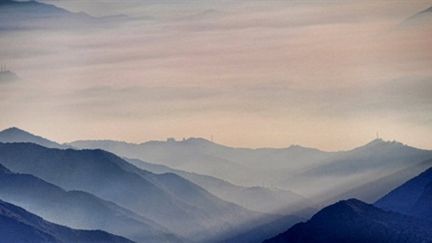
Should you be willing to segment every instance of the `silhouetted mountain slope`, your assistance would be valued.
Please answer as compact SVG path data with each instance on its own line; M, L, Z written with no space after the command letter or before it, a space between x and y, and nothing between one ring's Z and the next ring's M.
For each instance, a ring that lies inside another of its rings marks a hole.
M165 174L157 175L137 168L111 153L100 150L84 150L80 151L69 149L65 150L51 149L28 143L2 143L0 147L0 161L13 171L32 174L46 181L60 186L68 190L81 190L89 192L99 197L116 203L158 223L179 234L203 240L211 234L217 234L230 230L234 226L247 220L252 216L258 216L257 214L242 208L234 204L223 201L185 179L174 174Z
M414 216L430 219L429 217L432 213L432 204L430 200L432 191L432 167L419 175L413 178L397 188L392 191L380 199L375 203L375 206L388 210Z
M30 133L15 127L12 127L7 129L0 131L0 142L7 143L26 142L38 144L45 147L52 148L69 148L69 146L59 144L55 142L39 136Z
M260 221L253 224L245 225L242 230L241 230L234 235L225 236L216 242L233 243L253 243L260 242L273 236L283 231L297 223L302 221L302 218L294 216L280 216L278 217L268 218L264 218L260 219Z
M432 221L432 183L429 183L425 188L423 192L420 197L414 205L412 210L411 210L410 214L424 219Z
M9 203L0 200L0 243L10 243L14 242L19 243L23 242L40 243L74 243L78 242L83 243L126 243L133 242L121 237L117 236L98 230L77 230L51 223L21 208Z
M264 242L269 243L277 243L282 242L297 243L362 243L366 242L373 243L407 243L432 242L432 224L428 222L420 220L399 214L385 211L355 199L345 200L324 208L316 214L307 222L297 224L285 232Z
M200 174L173 169L167 166L149 163L136 159L126 159L131 163L140 168L146 170L156 173L174 173L181 176L194 183L202 187L211 193L223 199L237 204L248 209L260 212L271 213L289 213L312 205L305 198L295 193L289 191L274 189L270 189L263 187L246 187L238 186L217 178Z
M13 173L0 164L0 198L35 213L52 222L74 228L87 229L100 229L123 236L138 242L173 242L180 241L165 229L153 222L128 210L122 208L111 202L102 200L88 193L79 191L73 191L67 192L56 186L31 175Z

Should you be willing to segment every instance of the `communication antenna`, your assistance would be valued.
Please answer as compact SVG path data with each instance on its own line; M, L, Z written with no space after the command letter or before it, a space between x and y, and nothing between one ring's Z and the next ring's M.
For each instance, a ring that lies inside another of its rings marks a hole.
M379 139L380 137L379 136L379 132L377 130L376 134L376 138Z

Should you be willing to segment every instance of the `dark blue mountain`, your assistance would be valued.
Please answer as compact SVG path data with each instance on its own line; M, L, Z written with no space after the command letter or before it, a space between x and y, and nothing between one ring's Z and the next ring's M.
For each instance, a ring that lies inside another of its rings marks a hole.
M427 220L432 220L432 183L430 183L425 187L424 191L413 207L413 210L411 210L411 214L418 217L423 218Z
M62 145L53 141L47 139L33 134L15 127L13 127L0 131L0 142L6 143L10 143L25 142L38 144L45 147L52 148L70 148L70 146Z
M273 236L283 231L297 223L302 221L302 219L298 217L289 215L290 216L284 216L274 217L273 220L270 218L264 218L259 222L253 223L246 225L234 235L226 236L220 239L217 239L216 242L231 243L253 243L260 242ZM253 227L249 226L253 225Z
M430 217L432 214L432 203L431 199L432 195L432 168L428 169L419 175L413 178L397 188L390 192L375 203L375 206L379 207L386 210L390 210L396 212L408 215L410 215L432 220Z
M57 186L46 182L34 176L26 174L18 174L12 172L0 164L0 198L16 205L24 208L52 222L74 228L87 229L100 229L123 236L138 242L178 242L179 240L162 227L151 221L130 211L120 207L113 203L100 199L95 196L85 192L77 191L66 191Z
M175 174L156 174L139 169L113 154L100 150L49 149L35 144L25 143L0 143L0 162L13 171L21 173L28 173L68 190L80 190L88 192L106 200L111 201L140 215L150 219L164 226L178 234L195 239L202 239L232 230L235 226L247 221L252 217L260 216L259 214L246 210L234 204L226 202L214 196L198 186Z
M285 232L264 242L268 243L345 243L409 243L432 242L432 222L424 221L415 218L383 210L355 199L344 200L323 209L316 214L307 222L297 224Z
M74 243L78 242L83 243L130 243L133 242L125 238L117 236L98 230L77 230L51 223L21 208L9 203L0 200L0 243L21 243L25 242L32 243Z

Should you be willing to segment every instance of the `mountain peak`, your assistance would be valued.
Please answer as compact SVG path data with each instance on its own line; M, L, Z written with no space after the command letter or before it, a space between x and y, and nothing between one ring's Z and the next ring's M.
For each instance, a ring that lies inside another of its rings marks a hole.
M377 138L364 145L354 149L355 150L360 150L381 149L384 147L408 147L408 146L402 143L395 140L391 141L382 139L383 138Z
M339 215L341 217L350 217L354 215L359 215L373 208L373 206L367 204L357 199L351 198L353 199L342 200L336 203L325 208L319 212L314 216L313 215L313 219L318 220L327 220L327 218L334 217L335 215Z
M33 143L38 144L45 147L54 148L64 148L66 147L57 143L31 133L16 127L11 127L1 131L0 132L0 142L9 143L20 143L18 142L25 143Z
M0 134L23 134L27 135L36 136L24 130L17 127L10 127L6 129L5 129L2 131L0 131Z

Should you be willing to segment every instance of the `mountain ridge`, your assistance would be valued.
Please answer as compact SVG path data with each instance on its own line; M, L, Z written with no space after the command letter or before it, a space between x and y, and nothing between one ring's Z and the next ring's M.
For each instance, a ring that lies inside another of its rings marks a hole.
M120 206L133 211L162 225L180 236L199 237L206 237L210 234L218 234L220 230L231 230L238 221L245 221L254 215L259 216L259 214L242 208L232 203L225 202L196 185L179 176L172 174L158 175L139 169L111 153L100 150L88 150L58 149L46 148L39 145L28 143L0 143L0 161L11 170L21 173L32 174L46 181L59 186L67 190L82 190L93 194L103 199L114 202ZM207 228L220 227L224 224L224 228L216 228L212 231L206 231Z
M14 173L0 164L0 198L16 205L24 208L52 222L74 228L89 229L100 229L130 238L138 242L181 242L177 238L166 229L152 221L136 214L113 203L99 198L91 194L81 191L67 191L32 175Z
M78 230L55 224L47 221L40 217L10 203L0 200L0 242L11 242L54 243L73 243L77 242L88 243L102 242L109 243L131 243L133 242L123 237L118 236L99 230Z

